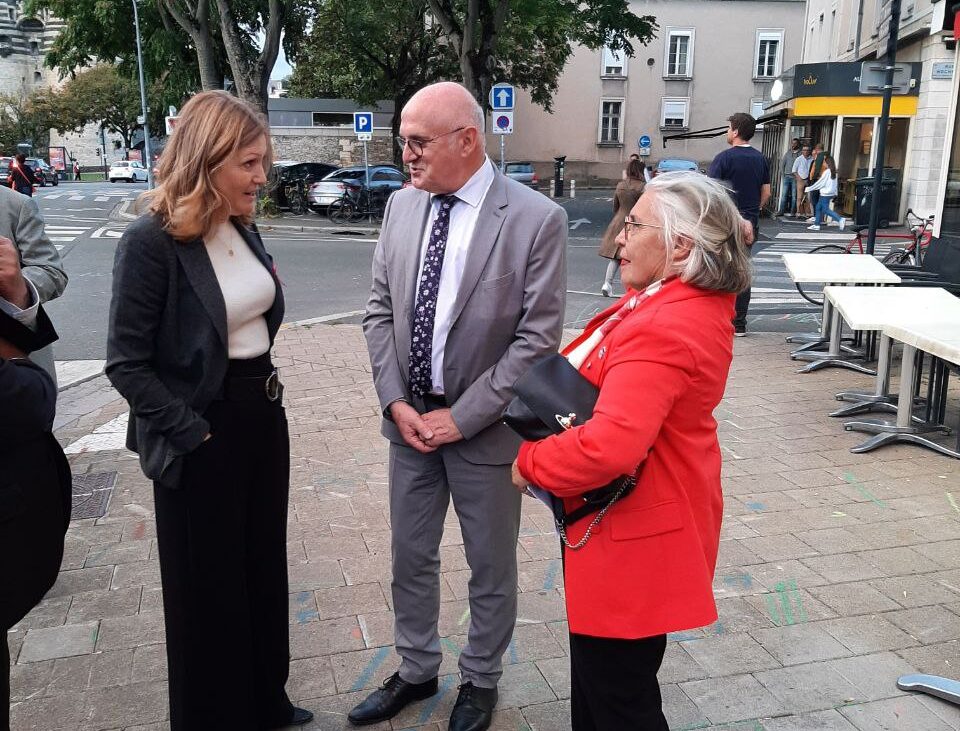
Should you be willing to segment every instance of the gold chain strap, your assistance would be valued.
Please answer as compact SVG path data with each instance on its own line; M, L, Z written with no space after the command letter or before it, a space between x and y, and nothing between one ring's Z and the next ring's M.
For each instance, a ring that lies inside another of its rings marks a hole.
M566 529L563 523L559 520L555 520L556 526L564 545L571 550L578 550L584 546L591 536L594 528L599 524L606 513L620 498L626 489L636 485L636 476L631 476L624 479L620 487L608 503L602 508L591 522L583 536L576 544L571 544L567 538Z

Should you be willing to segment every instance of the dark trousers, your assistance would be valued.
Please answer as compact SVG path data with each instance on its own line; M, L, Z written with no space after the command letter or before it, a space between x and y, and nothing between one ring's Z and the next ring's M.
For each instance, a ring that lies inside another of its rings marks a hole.
M571 680L571 714L573 731L668 731L668 725L662 711L662 702L657 676L665 651L666 634L637 640L602 638L570 633Z
M751 288L748 287L737 295L735 303L735 315L733 321L734 326L742 325L746 327L746 320L751 297ZM759 229L757 220L750 219L753 227L753 234L754 242L752 246L748 248L748 253L752 256L753 251L757 244Z
M283 726L294 710L285 692L289 664L288 597L286 542L289 478L289 440L285 414L280 402L263 399L256 401L215 401L205 415L211 426L211 438L186 457L179 490L155 486L157 534L164 604L168 664L171 731L224 729L253 731Z
M815 212L818 203L820 199L820 190L811 191L808 195L810 201L811 211ZM818 223L820 222L815 220L814 223Z

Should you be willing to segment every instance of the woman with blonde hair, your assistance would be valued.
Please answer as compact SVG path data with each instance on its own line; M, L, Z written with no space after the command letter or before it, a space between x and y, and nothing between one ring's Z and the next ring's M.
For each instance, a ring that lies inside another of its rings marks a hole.
M105 370L111 382L131 406L127 446L139 454L142 470L153 482L167 645L171 731L222 729L259 731L309 722L313 714L292 705L284 689L289 669L286 534L289 480L289 441L280 381L269 354L285 308L274 265L253 223L258 191L272 162L268 122L246 103L220 90L196 94L184 107L160 163L157 188L146 195L150 211L128 227L116 251Z
M522 445L512 473L519 490L532 483L561 498L567 515L583 511L585 493L616 482L620 499L566 527L564 575L570 637L572 726L575 731L667 730L657 678L668 633L708 625L718 618L712 588L722 519L721 460L714 410L722 398L733 351L733 317L735 296L750 285L750 265L745 242L751 228L741 217L726 190L716 181L694 172L670 172L654 177L627 217L617 240L626 295L596 317L563 354L599 392L592 417L560 434Z

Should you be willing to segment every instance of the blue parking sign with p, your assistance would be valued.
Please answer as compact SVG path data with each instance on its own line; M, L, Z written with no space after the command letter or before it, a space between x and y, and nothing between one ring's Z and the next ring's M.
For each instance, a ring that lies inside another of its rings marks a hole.
M372 133L372 113L366 112L356 112L354 115L354 128L355 134Z

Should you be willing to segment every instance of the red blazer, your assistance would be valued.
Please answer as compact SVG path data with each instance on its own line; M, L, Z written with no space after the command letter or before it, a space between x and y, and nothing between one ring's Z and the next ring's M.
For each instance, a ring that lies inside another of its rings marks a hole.
M610 510L583 549L565 552L565 590L570 631L600 637L635 639L711 624L717 617L712 588L722 517L721 457L713 412L723 396L732 354L734 295L705 291L673 278L602 339L579 371L601 389L593 417L583 425L537 442L524 442L517 461L523 477L563 498L568 511L578 506L577 495L638 469L638 487ZM565 350L569 353L624 302L626 297L593 319L582 335ZM567 532L572 543L578 541L591 521L585 517Z

